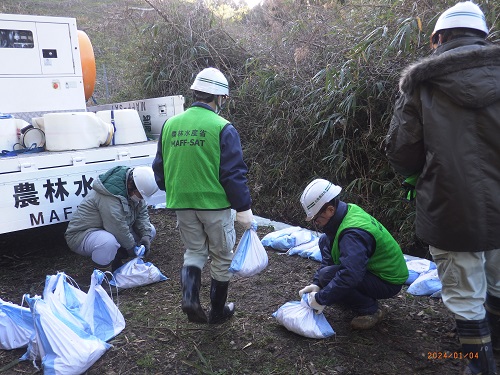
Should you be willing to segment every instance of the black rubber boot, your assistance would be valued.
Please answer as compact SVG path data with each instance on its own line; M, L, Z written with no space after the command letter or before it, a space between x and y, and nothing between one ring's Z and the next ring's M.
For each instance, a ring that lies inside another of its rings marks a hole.
M220 324L228 320L234 313L235 308L233 303L226 304L229 281L223 282L212 279L211 284L211 290L210 294L211 302L211 310L209 316L209 324Z
M492 344L494 351L500 351L500 298L487 294L485 306L486 310L486 318L487 318L491 334Z
M207 323L207 318L205 313L200 304L199 295L201 284L201 268L193 266L182 267L181 274L182 296L182 311L187 314L189 322L198 323Z
M123 248L121 246L117 251L117 252L114 259L111 263L111 272L114 273L117 269L123 265L123 260L128 258L129 256L128 252Z
M478 320L466 320L456 320L458 334L462 347L462 351L465 358L469 360L467 372L465 373L487 375L493 375L497 374L489 328L486 319Z

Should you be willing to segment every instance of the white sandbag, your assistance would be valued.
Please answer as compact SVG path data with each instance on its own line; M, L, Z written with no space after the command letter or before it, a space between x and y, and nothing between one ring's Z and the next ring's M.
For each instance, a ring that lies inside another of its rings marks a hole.
M423 273L437 268L435 263L431 261L426 259L422 259L418 258L419 259L415 259L407 260L406 263L409 272L409 276L405 284L409 285L412 283Z
M136 287L167 280L168 278L162 274L158 268L150 262L144 262L143 258L145 251L142 245L135 250L137 257L131 260L120 267L113 273L113 278L109 284L121 289Z
M57 275L46 276L46 281L43 293L43 300L47 303L54 314L63 322L69 326L74 326L90 334L93 333L89 324L80 313L80 308L87 294L68 282L68 279L73 280L63 272L58 272ZM71 281L76 284L75 280Z
M238 245L230 266L229 271L239 276L248 277L258 274L268 266L268 256L256 232L257 228L257 224L254 222L251 228L246 230L243 234Z
M107 341L119 334L125 327L125 320L118 308L111 298L106 292L102 286L102 282L106 280L105 275L102 271L95 269L91 277L91 284L85 300L80 310L80 314L89 324L93 334L102 340Z
M310 242L315 237L312 232L303 228L299 227L289 227L274 232L268 233L261 241L264 246L272 247L273 249L282 251L286 251L293 247L298 246L302 244Z
M42 298L38 297L30 298L27 294L26 299L29 305L34 318L36 336L39 343L40 355L42 362L43 373L46 375L69 375L82 374L96 362L111 346L111 345L96 337L76 327L69 326L63 323L52 311L50 307Z
M442 285L439 279L437 269L432 269L432 270L421 273L417 279L408 287L407 292L414 295L427 295L429 296L434 294L442 289Z
M334 330L328 322L324 314L316 314L312 308L307 303L307 292L302 297L301 301L291 301L284 304L275 312L272 315L277 321L287 329L302 336L319 339L327 338L335 334Z
M18 348L27 347L31 337L34 332L34 321L30 309L13 303L4 301L0 297L0 349L9 350Z
M319 240L319 237L314 236L312 240L309 242L298 245L291 248L285 253L290 256L294 255L298 255L301 257L315 260L321 263L322 257L321 252L318 244Z
M87 295L78 286L74 280L63 272L59 272L54 275L46 275L43 293L43 300L54 316L67 326L83 331L88 334L92 334L91 328L88 322L84 319L80 313L80 308ZM38 341L32 337L28 345L28 350L21 358L21 360L33 360L42 359L40 356L42 352ZM39 298L37 295L33 298Z
M51 293L64 305L71 310L79 311L81 306L86 298L86 293L80 289L75 280L63 272L59 272L55 275L48 275L46 278L43 295L44 300Z

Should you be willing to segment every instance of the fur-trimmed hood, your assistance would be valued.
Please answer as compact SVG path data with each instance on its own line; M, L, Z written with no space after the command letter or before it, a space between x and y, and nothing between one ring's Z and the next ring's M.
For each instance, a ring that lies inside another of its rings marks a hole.
M495 79L500 77L500 46L491 44L478 37L463 37L444 44L439 47L434 54L419 61L407 67L402 73L399 85L401 93L411 95L417 86L426 81L431 81L431 83L440 86L443 91L447 92L462 93L467 98L462 98L467 106L474 106L479 103L472 104L466 99L479 98L484 106L484 100L497 100L500 95L500 88L499 81ZM459 90L451 87L455 85L464 86Z

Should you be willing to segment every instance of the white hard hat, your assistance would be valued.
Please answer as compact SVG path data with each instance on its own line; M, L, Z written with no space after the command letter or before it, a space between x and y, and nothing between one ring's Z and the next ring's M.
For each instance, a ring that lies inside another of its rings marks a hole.
M144 166L134 167L132 174L133 174L133 179L137 189L144 198L149 198L158 191L158 187L155 180L153 171L151 167Z
M229 95L228 82L224 75L217 69L211 67L204 69L198 73L191 87L191 89L215 95Z
M306 187L300 199L302 205L306 214L306 221L310 221L320 211L323 206L334 198L338 196L342 189L342 188L324 179L315 179Z
M479 6L471 1L463 1L465 2L460 2L443 12L437 21L432 35L441 30L456 28L468 28L481 31L488 35L488 28L486 24L485 17Z

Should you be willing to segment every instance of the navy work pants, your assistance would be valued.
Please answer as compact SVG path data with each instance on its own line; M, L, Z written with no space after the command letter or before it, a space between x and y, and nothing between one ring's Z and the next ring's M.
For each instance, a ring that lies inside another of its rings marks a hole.
M389 283L381 279L372 273L367 271L363 279L358 285L357 287L347 292L341 302L341 303L349 307L361 315L370 315L375 313L378 308L377 300L391 298L400 292L402 285L397 285ZM322 268L319 273L319 282L321 288L325 287L335 276L341 266L337 265L333 265Z

